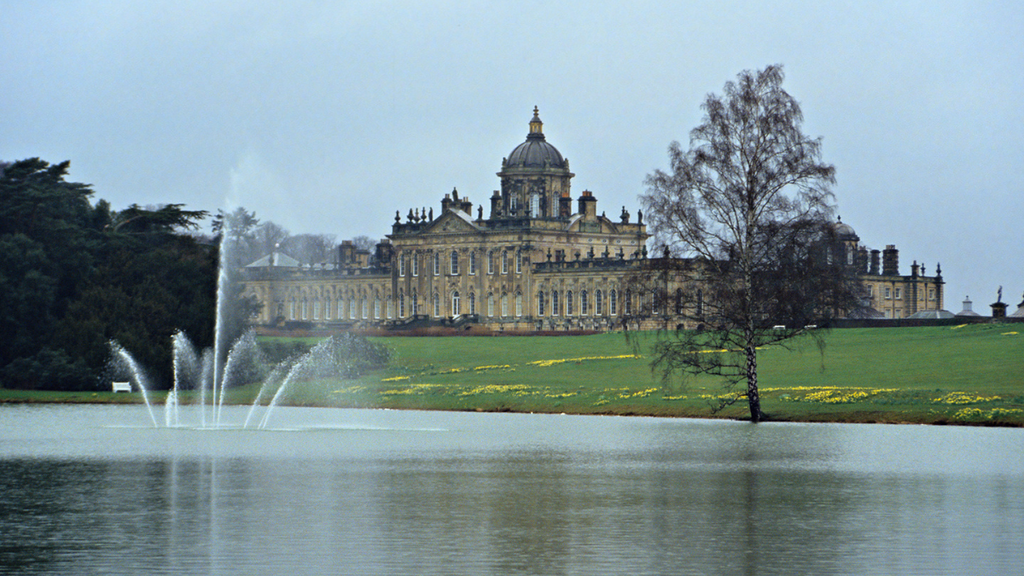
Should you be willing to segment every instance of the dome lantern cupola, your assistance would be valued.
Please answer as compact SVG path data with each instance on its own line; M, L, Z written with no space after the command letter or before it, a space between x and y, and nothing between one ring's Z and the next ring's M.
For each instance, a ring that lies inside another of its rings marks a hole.
M524 168L551 168L560 170L567 169L566 161L555 147L546 141L543 131L543 123L539 117L539 109L535 106L533 116L529 123L530 131L525 141L516 147L507 158L503 168L507 169Z
M539 117L539 111L537 105L534 108L534 114L529 124L530 129L530 133L528 137L535 135L542 135L542 127L543 123Z

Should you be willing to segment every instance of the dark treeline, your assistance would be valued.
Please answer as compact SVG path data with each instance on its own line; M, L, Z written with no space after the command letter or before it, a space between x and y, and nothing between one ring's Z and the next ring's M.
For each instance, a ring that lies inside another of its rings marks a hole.
M180 203L147 208L134 205L116 212L105 199L93 202L91 185L65 181L70 163L53 164L34 158L0 164L0 387L65 390L109 389L104 376L111 355L109 341L116 340L145 368L157 388L172 384L172 335L181 329L199 349L213 346L221 234L227 233L226 263L230 278L236 278L238 269L276 250L307 264L328 263L338 259L334 235L293 234L271 221L262 222L243 208L213 215L213 237L197 232L208 212L185 210ZM240 285L229 281L230 306L226 312L227 338L232 341L243 332L256 304L239 298ZM374 244L368 237L355 238L358 247L371 248Z
M213 336L218 254L216 244L190 234L207 215L206 211L190 211L175 203L151 209L133 205L117 213L102 199L92 204L90 185L65 181L70 162L53 165L36 158L0 164L0 295L0 386L12 388L79 390L97 389L110 355L109 340L117 340L154 374L159 385L166 385L171 375L171 336L180 328L199 346L210 346Z

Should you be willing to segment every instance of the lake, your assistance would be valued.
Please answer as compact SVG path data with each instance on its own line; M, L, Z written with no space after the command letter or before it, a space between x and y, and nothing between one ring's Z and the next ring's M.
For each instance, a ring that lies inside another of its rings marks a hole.
M1014 574L1024 565L1024 429L767 423L612 417L292 408L276 407L266 429L157 428L143 406L0 405L0 574L310 574L393 575L420 574ZM247 408L226 407L221 421L245 422Z

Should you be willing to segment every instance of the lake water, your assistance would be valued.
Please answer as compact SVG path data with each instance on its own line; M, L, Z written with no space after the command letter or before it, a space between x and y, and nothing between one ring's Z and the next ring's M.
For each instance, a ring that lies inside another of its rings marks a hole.
M917 426L764 424L670 419L277 408L266 430L155 428L145 408L134 406L0 406L0 574L476 574L1019 574L1024 563L1024 430ZM245 409L227 406L224 421L245 422Z

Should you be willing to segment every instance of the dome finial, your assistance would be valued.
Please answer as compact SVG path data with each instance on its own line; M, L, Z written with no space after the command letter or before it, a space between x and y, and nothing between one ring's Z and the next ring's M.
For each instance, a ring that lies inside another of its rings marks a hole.
M542 134L542 122L539 117L538 106L534 106L534 114L529 124L531 134Z

